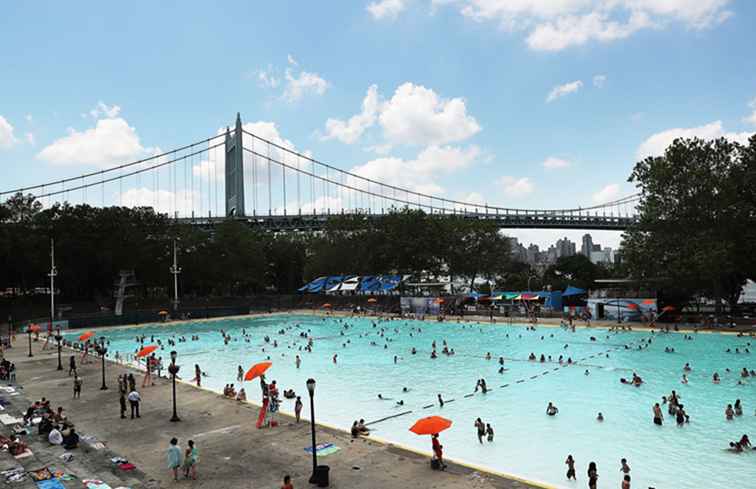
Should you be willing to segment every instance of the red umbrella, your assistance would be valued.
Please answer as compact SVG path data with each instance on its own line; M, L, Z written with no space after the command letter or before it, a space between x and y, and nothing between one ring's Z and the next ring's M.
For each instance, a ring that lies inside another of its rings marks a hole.
M253 365L245 374L244 379L246 381L250 381L262 375L266 370L272 366L272 362L268 361L264 361L266 362L261 362Z
M40 326L37 324L31 324L30 326L29 324L28 331L34 333L41 331L40 330Z
M628 303L627 306L629 309L636 310L639 308L638 304L634 303Z
M329 303L326 303L321 306L324 308L330 308L333 306Z
M141 358L147 356L158 349L158 345L151 345L144 347L137 353L136 358Z
M94 336L94 332L90 331L89 331L87 332L86 332L79 337L79 340L83 342L83 341L87 341L89 339Z
M644 299L642 302L642 304L647 305L652 305L656 303L656 300L654 299Z
M419 435L431 435L439 433L447 429L452 425L452 421L439 416L428 416L430 417L423 418L418 421L408 430Z

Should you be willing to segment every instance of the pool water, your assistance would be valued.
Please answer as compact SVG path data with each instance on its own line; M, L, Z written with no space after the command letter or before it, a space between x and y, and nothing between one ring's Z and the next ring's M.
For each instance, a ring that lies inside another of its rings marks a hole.
M371 425L376 436L430 452L430 438L413 435L408 429L420 417L439 414L452 420L454 426L441 434L445 456L564 488L587 487L586 469L590 460L598 463L599 487L621 487L620 458L626 458L631 467L632 488L756 488L756 451L738 454L726 451L728 444L746 434L756 442L756 378L745 379L739 386L741 368L756 369L756 339L701 332L688 341L683 334L652 334L648 332L611 332L599 328L568 330L555 327L528 329L523 325L438 323L407 320L385 322L367 318L341 318L310 315L273 315L261 317L112 329L103 333L110 342L110 357L116 351L133 354L137 350L136 335L162 340L163 348L157 352L167 366L170 350L177 349L182 378L192 378L195 363L208 373L202 384L218 391L235 380L238 364L246 368L269 357L274 362L266 378L277 381L280 391L292 387L307 404L306 378L316 378L316 419L348 429L358 417L368 422L412 411ZM674 389L679 395L691 422L679 428L666 410L662 428L652 424L652 405ZM479 444L474 423L477 416L495 429L495 442ZM724 407L740 398L744 413L733 421L725 421ZM564 460L569 453L575 458L578 481L566 481ZM248 400L260 401L259 381L245 383ZM622 384L620 378L631 378L634 371L646 381L640 388ZM552 362L527 361L529 353L552 355ZM489 392L472 394L478 378L485 378ZM312 353L304 351L308 339L299 336L303 331L315 338ZM549 400L559 408L558 416L550 417L544 413ZM680 383L686 361L692 366L688 384ZM170 348L166 339L185 335L187 341ZM455 352L453 356L441 354L444 339ZM283 400L282 411L293 412L293 400ZM560 354L577 362L573 365L558 364ZM433 340L437 343L438 359L430 359ZM710 381L714 370L722 376L720 385ZM221 329L234 338L225 346ZM499 356L504 357L505 373L499 373ZM439 392L447 402L442 408L436 400ZM641 351L636 348L650 338L653 342ZM301 369L294 366L297 353L302 359ZM596 422L597 413L602 412L606 421ZM190 335L199 335L199 341L189 341ZM674 348L674 353L665 353L665 347ZM378 400L378 394L392 400ZM302 415L309 418L307 406Z

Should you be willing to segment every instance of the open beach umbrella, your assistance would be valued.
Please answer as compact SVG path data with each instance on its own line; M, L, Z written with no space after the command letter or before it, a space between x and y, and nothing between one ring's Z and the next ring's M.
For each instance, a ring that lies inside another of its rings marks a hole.
M145 347L144 347L137 353L136 358L141 358L147 356L158 349L158 345L149 345Z
M326 303L322 305L322 308L330 308L333 306L329 303Z
M377 303L377 299L373 298L370 298L366 301L369 303Z
M638 304L634 303L629 303L628 302L627 307L632 310L637 310L639 308Z
M452 421L439 416L429 416L416 421L414 425L408 430L419 435L432 435L448 429L451 425Z
M159 315L168 315L169 313L169 312L165 310L161 310L160 312L159 310Z
M28 326L27 330L30 332L35 333L40 331L40 327L39 325L35 323Z
M94 332L90 331L83 333L79 338L79 340L83 342L88 340L89 339L94 336Z
M443 304L445 303L445 299L438 297L440 298L437 298L433 301L437 304Z
M644 299L642 302L642 304L647 305L653 305L657 302L653 299Z
M266 370L272 366L272 362L266 361L252 365L249 370L245 373L244 380L246 381L250 381L262 375Z

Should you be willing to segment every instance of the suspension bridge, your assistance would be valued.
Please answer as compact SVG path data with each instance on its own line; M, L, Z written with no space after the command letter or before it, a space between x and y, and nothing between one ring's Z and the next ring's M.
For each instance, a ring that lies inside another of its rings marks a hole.
M30 194L45 206L63 203L108 206L151 207L180 221L202 227L210 227L229 218L246 222L250 226L277 231L319 230L334 216L357 215L366 220L379 219L394 209L408 208L421 210L431 215L454 215L469 219L495 221L500 228L541 228L623 230L637 221L637 194L595 206L558 209L533 209L513 208L466 202L428 194L383 182L327 164L294 149L288 142L268 140L245 129L238 113L235 126L206 139L149 157L77 176L0 192L0 202L17 193Z

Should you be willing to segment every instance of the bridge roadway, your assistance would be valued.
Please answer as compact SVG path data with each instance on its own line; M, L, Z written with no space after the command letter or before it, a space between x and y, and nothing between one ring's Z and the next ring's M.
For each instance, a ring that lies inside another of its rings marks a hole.
M623 231L638 221L636 216L591 215L587 213L555 213L551 211L509 211L509 213L434 213L433 216L444 217L453 215L461 216L466 219L491 220L496 222L500 228L572 229L591 230L606 230ZM292 214L258 215L232 218L241 222L246 222L249 226L271 231L321 231L332 217L343 215L339 213L322 213L320 214ZM222 217L197 217L179 218L178 222L202 228L211 228L228 218ZM379 220L385 215L381 213L367 213L362 215L367 220Z

